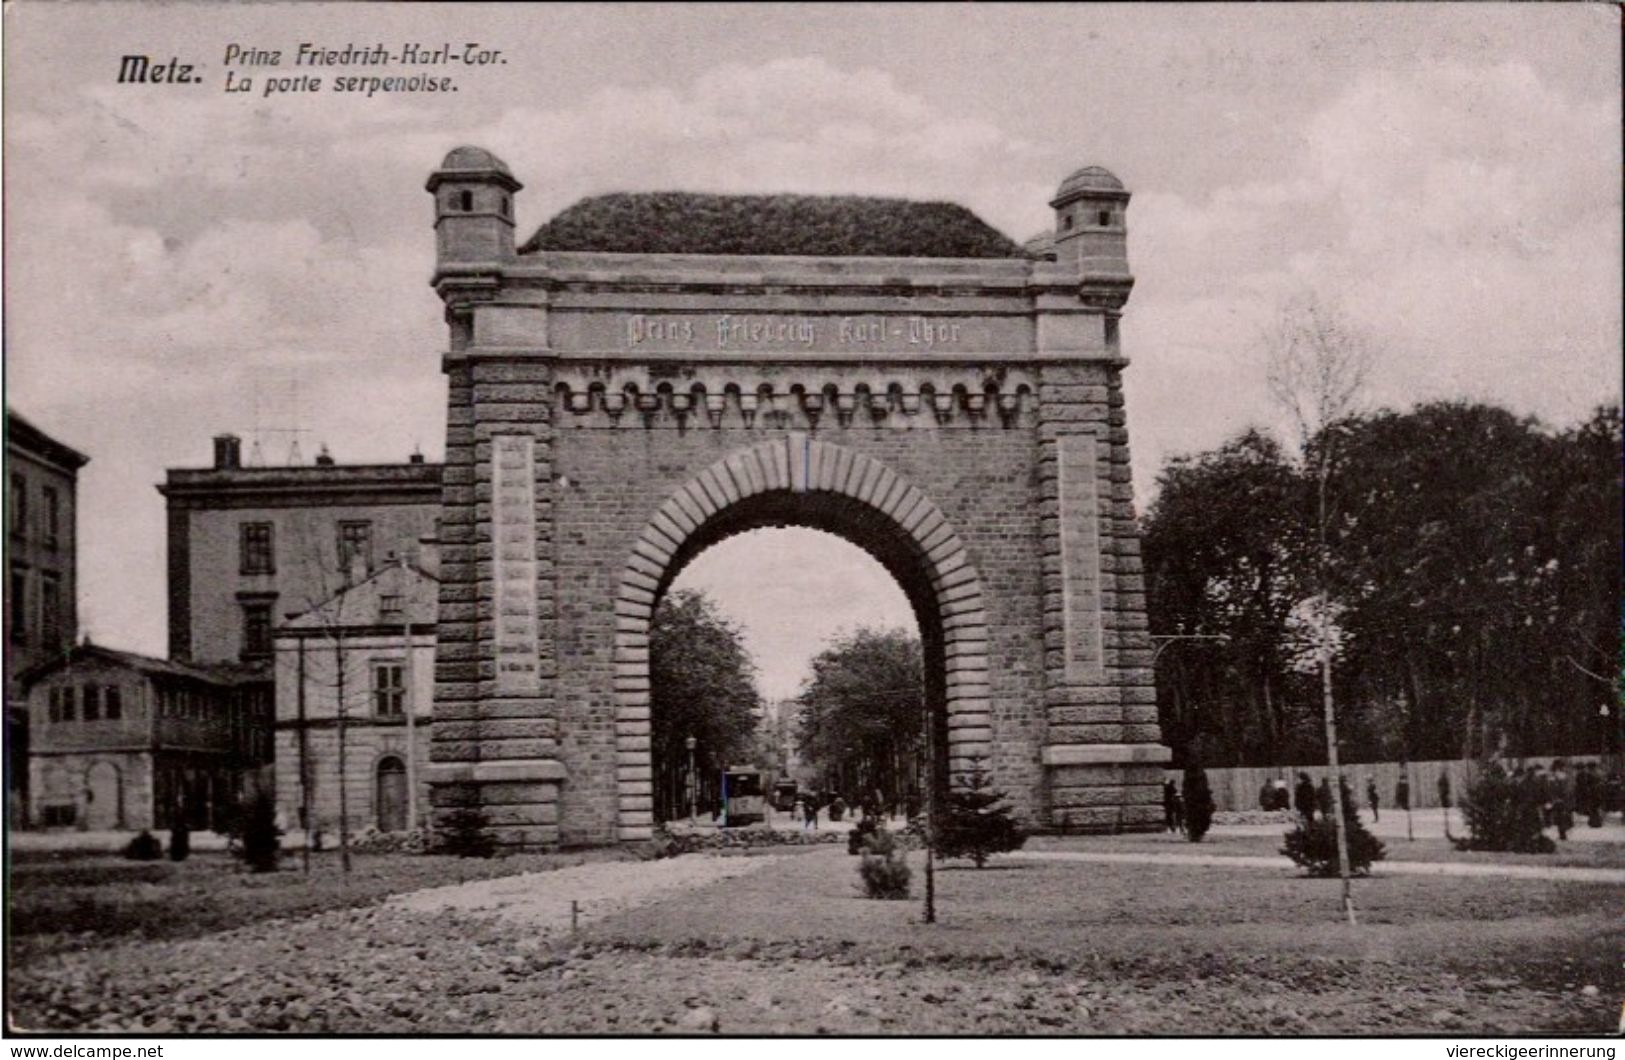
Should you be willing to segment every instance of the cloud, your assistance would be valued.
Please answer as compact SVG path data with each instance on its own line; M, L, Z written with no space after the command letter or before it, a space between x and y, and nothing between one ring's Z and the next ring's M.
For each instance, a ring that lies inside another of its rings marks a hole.
M1125 323L1125 342L1132 358L1130 407L1141 496L1167 454L1214 445L1247 423L1277 420L1264 395L1258 337L1290 294L1310 288L1334 302L1371 334L1379 350L1371 397L1402 408L1420 400L1465 396L1504 403L1560 424L1619 394L1621 221L1619 187L1618 104L1577 100L1544 83L1526 63L1496 64L1445 63L1409 72L1369 71L1357 76L1307 121L1299 161L1276 179L1217 188L1201 202L1155 189L1136 196L1129 216L1131 262L1140 280Z

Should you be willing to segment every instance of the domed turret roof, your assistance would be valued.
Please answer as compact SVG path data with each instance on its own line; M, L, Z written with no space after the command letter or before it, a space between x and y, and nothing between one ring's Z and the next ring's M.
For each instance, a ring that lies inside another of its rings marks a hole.
M1105 193L1114 197L1127 196L1125 186L1114 174L1102 167L1091 165L1076 170L1062 182L1052 202L1052 207L1085 195Z
M493 170L502 174L512 176L509 167L492 153L482 148L474 146L459 146L448 153L440 167L443 170Z

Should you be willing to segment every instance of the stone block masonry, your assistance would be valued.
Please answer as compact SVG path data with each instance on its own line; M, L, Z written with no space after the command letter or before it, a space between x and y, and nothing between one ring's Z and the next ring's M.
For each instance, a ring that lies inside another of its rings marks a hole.
M521 188L498 159L476 148L458 148L432 179L441 254L434 285L447 306L449 395L431 784L436 815L478 805L497 840L515 846L606 843L646 838L653 823L648 626L659 600L685 564L714 543L761 526L804 525L836 533L870 552L891 572L916 609L926 654L927 690L945 780L981 756L1030 827L1065 830L1134 830L1157 827L1161 762L1132 498L1116 322L1130 288L1120 222L1128 194L1104 170L1079 170L1062 186L1051 258L860 258L515 251L507 197ZM1109 238L1079 238L1072 225L1111 215Z

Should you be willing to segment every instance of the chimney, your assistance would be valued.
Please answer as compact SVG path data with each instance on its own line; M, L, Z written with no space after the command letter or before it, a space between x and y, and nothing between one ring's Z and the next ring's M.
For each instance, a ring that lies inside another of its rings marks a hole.
M316 466L334 466L335 461L324 442L315 460Z
M237 469L241 467L241 448L240 439L232 434L222 434L214 437L214 469Z
M425 461L424 455L419 451L414 451L409 457L409 463L415 465L422 465Z

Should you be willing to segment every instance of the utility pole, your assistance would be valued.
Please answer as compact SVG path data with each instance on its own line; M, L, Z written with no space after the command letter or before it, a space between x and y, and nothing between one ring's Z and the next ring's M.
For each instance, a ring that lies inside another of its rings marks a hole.
M304 830L303 873L309 875L313 833L311 807L307 717L306 712L306 683L305 638L301 635L297 641L297 716L300 778L301 822Z
M333 642L336 666L338 748L341 861L343 870L347 875L351 870L346 772L347 760L347 718L345 665L342 630Z
M401 594L403 605L403 642L404 652L403 675L403 706L405 714L407 807L408 811L408 831L416 831L419 826L417 799L415 722L414 683L414 646L412 640L411 609L408 591L409 566L404 552L399 558L402 579Z
M936 822L936 763L933 719L928 702L924 707L925 723L926 769L925 872L925 894L924 923L931 924L936 922L934 883L934 857Z

